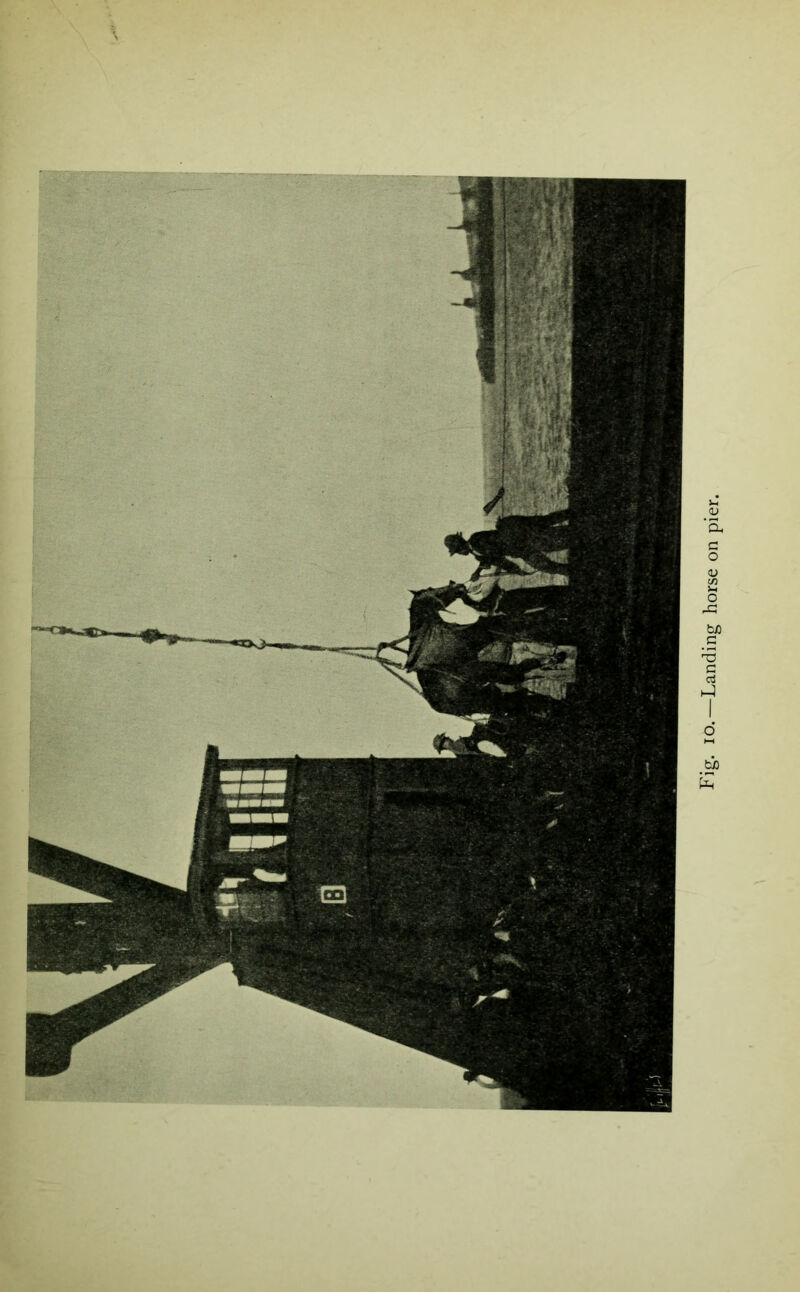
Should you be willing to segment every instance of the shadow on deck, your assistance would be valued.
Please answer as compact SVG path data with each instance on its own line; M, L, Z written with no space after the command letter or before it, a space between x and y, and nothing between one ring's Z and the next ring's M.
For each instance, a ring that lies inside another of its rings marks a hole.
M539 866L540 915L526 951L535 984L504 1023L499 1010L494 1052L504 1054L503 1078L537 1107L662 1110L670 1107L674 917L684 240L684 184L676 182L576 181L574 188L574 330L573 335L570 577L581 673L564 715L563 742L569 753L569 794L564 820Z

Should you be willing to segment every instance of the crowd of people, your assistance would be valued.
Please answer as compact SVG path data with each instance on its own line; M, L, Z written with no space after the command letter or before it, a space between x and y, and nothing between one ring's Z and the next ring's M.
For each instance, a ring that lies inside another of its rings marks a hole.
M537 681L558 680L569 683L574 679L577 650L571 639L568 584L569 512L561 510L542 515L509 515L500 518L494 528L477 531L466 537L460 532L446 535L444 542L451 555L469 557L478 563L471 577L439 591L441 621L485 626L484 643L477 651L479 666L486 683L487 713L473 720L472 730L465 735L436 734L432 744L437 753L465 757L528 757L536 781L532 789L548 806L546 830L558 825L563 804L564 732L556 717L564 701L529 688ZM529 876L527 890L517 894L497 915L455 993L454 1005L458 1010L497 1009L530 984L531 973L525 951L536 904L536 878ZM465 1081L480 1079L477 1072L466 1071Z
M568 684L574 680L577 655L575 644L570 642L568 567L563 557L569 546L569 512L561 510L541 515L510 515L501 517L494 528L477 531L466 537L460 532L448 534L443 541L451 555L476 559L477 567L466 581L452 581L447 589L437 589L439 618L445 623L469 625L478 630L473 675L484 683L486 711L467 736L437 735L433 741L436 752L464 756L516 756L535 752L542 733L542 723L553 719L561 703L535 684L544 681Z

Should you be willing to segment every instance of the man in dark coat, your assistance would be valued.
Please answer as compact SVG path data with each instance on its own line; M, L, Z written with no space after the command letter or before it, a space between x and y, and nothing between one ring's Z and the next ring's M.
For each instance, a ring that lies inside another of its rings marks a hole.
M498 519L495 529L474 532L467 540L461 533L447 534L444 541L451 555L472 555L479 561L481 567L494 566L507 573L521 573L513 558L521 559L534 568L544 572L562 574L568 572L566 564L552 560L548 553L568 547L568 512L564 510L537 516L511 515Z
M513 641L570 642L570 589L564 585L546 585L534 588L514 588L505 590L497 586L485 597L473 598L466 586L453 583L449 603L459 599L472 609L477 610L483 621L489 637Z

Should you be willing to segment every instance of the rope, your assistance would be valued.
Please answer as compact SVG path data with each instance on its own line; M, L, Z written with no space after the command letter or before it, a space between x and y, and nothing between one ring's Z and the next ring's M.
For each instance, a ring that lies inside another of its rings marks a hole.
M58 636L72 635L92 639L113 637L139 640L149 645L164 641L170 646L180 643L190 643L229 646L258 650L268 649L338 654L378 663L390 676L394 677L423 699L421 689L399 671L397 666L381 657L381 650L390 647L403 651L399 643L407 640L407 636L376 646L346 646L285 642L269 642L262 638L242 638L228 639L191 636L164 632L153 627L136 632L120 630L109 630L96 627L78 628L62 625L32 625L32 631Z
M417 695L424 699L423 693L421 689L393 665L384 659L379 658L378 662L388 673L409 688Z
M95 627L77 628L61 625L42 626L34 625L31 631L48 633L55 636L74 635L93 639L110 637L142 640L146 645L164 641L170 646L179 643L192 643L233 646L248 649L263 650L267 649L290 650L344 654L369 659L375 659L376 651L375 646L342 646L284 642L269 642L262 638L245 638L227 639L191 636L163 632L155 628L150 628L136 632L117 630L108 630Z

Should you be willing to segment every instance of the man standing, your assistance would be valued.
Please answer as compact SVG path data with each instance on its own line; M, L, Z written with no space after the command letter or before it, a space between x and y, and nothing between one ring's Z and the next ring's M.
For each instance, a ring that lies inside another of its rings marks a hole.
M479 747L479 743L473 732L469 736L453 738L443 733L434 737L433 746L438 754L445 752L451 753L457 756L468 755L482 755L483 751ZM495 745L496 756L503 756L503 751Z
M471 555L479 561L481 567L495 566L507 573L520 573L520 567L516 562L521 560L539 571L564 575L569 567L564 563L553 560L548 554L568 547L568 511L562 510L539 516L510 515L499 519L494 530L476 531L467 539L460 533L446 535L444 542L451 555Z

